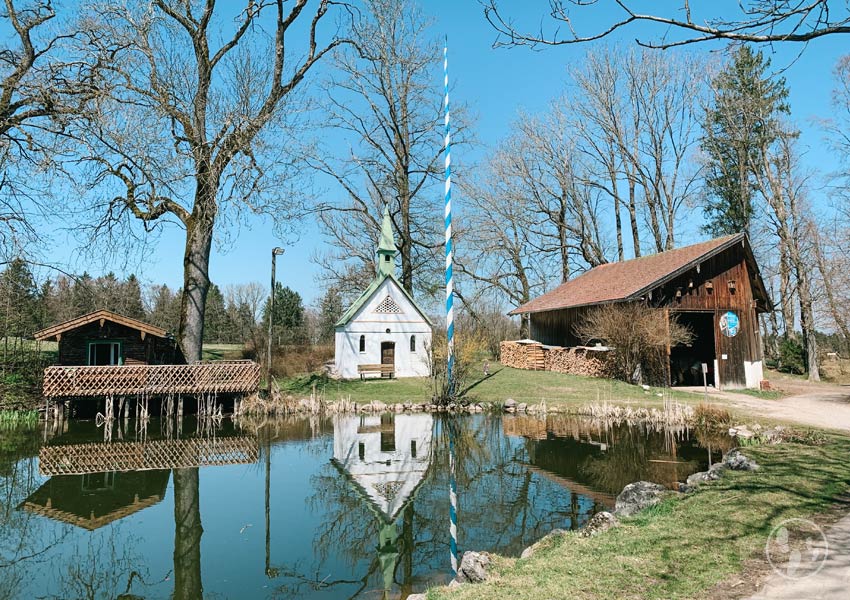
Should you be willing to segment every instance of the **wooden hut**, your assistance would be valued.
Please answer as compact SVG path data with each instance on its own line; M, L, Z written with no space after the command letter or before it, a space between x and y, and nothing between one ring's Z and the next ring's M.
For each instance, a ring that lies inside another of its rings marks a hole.
M58 341L58 364L65 366L107 366L141 364L185 364L185 360L175 340L164 329L106 310L99 310L36 332L33 337L38 341L53 340Z
M758 388L762 379L763 354L758 321L759 314L773 309L746 234L736 234L636 259L598 266L517 308L509 314L529 317L531 338L545 345L579 346L584 342L576 337L574 326L594 307L609 303L643 302L677 316L679 322L691 328L695 336L694 344L670 349L670 384L702 385L701 363L708 364L708 382L719 388Z

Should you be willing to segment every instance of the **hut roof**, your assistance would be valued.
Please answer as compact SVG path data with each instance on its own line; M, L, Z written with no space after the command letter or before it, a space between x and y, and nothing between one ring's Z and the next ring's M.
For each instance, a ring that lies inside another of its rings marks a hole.
M42 341L59 336L64 333L98 321L110 321L145 333L156 337L165 338L169 335L166 330L123 315L106 310L99 310L41 330L33 334L36 340Z
M513 315L571 308L615 302L635 300L693 268L697 263L717 255L739 243L743 245L753 284L753 294L769 307L771 303L745 234L739 233L680 248L621 262L607 263L596 267L515 309L508 314Z

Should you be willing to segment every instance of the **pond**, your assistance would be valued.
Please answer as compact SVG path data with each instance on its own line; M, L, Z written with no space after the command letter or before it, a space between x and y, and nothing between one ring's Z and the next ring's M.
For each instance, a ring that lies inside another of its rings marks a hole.
M612 507L617 493L629 482L645 479L671 486L708 465L710 454L687 429L658 429L642 424L610 424L562 416L543 418L483 415L447 417L419 413L298 418L273 420L151 421L142 429L132 420L99 427L91 421L65 421L61 431L10 429L0 431L0 598L402 598L451 579L449 497L452 474L457 490L457 545L463 550L484 550L514 556L554 528L580 529L594 512Z

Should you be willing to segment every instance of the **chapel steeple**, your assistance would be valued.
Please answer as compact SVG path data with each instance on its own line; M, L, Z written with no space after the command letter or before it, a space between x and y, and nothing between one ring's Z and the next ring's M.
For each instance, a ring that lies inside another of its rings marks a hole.
M395 257L397 253L397 249L394 240L394 236L388 206L384 207L383 218L380 238L377 251L378 255L378 271L380 275L395 275Z

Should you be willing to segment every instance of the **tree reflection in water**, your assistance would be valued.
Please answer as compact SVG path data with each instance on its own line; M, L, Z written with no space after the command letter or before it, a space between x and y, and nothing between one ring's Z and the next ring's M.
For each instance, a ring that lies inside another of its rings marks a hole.
M173 559L174 567L174 599L179 600L190 600L203 598L203 588L201 576L201 562L200 543L203 530L201 523L198 468L173 469L175 539Z

